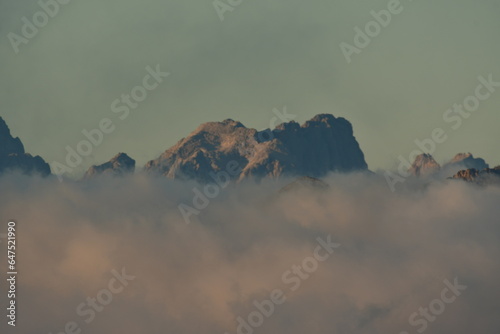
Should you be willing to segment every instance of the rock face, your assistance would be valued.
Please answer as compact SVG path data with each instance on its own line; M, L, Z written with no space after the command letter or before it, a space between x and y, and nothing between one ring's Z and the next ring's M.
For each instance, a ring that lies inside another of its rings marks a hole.
M423 176L428 176L435 173L439 171L441 167L434 159L432 155L424 153L417 156L411 167L408 171L411 174L418 177Z
M128 174L132 174L135 170L135 161L126 154L124 153L120 153L115 156L109 161L103 164L91 166L84 176L85 179L91 178L99 175L103 175L122 176Z
M44 176L50 175L50 166L39 156L33 156L25 152L24 146L19 138L13 138L11 135L10 130L4 120L0 116L0 174L7 171L19 171L25 174L38 174Z
M203 124L191 134L166 151L158 158L147 163L145 167L146 172L160 174L170 178L195 179L204 182L213 182L216 174L227 173L234 179L255 178L287 176L303 176L320 177L332 171L346 172L367 170L367 165L358 143L353 135L352 125L345 119L326 114L316 116L301 126L295 122L284 123L271 130L259 131L247 128L239 122L230 119L220 122L212 122Z
M481 171L473 168L459 171L458 173L454 175L451 179L461 180L482 185L493 184L500 184L500 165L492 169L486 168Z

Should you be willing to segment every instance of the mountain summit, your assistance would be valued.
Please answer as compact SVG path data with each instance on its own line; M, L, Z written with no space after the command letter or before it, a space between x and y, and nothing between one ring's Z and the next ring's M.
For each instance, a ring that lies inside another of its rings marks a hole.
M415 176L427 176L435 173L440 170L440 166L430 154L424 153L417 156L414 161L409 170L409 173Z
M134 173L135 167L135 160L131 158L125 153L118 153L109 161L103 164L99 165L95 165L91 166L85 174L83 178L91 178L100 175L106 175L121 176Z
M280 124L273 130L268 129L261 131L245 127L242 123L229 119L219 122L204 123L188 136L166 151L156 159L148 162L145 167L146 172L160 174L170 178L189 179L196 179L203 182L212 181L218 173L225 172L235 179L240 180L250 177L258 179L269 176L278 177L283 175L321 177L332 171L346 172L367 170L367 165L358 143L353 135L352 124L345 119L328 114L320 114L301 125L293 121Z
M25 152L24 146L18 137L15 138L11 136L10 130L1 116L0 118L0 173L11 170L14 171L19 171L26 174L39 174L43 176L46 176L50 174L50 166L39 156L33 156Z

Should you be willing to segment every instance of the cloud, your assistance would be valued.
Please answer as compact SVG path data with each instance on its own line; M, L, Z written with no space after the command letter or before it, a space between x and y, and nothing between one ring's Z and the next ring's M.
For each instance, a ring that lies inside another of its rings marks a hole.
M185 224L177 207L179 203L191 200L193 184L136 175L125 178L102 178L84 183L60 183L55 179L42 179L11 175L0 178L0 222L16 219L18 228L19 292L18 331L25 333L60 333L68 321L76 321L84 333L136 333L140 332L213 333L236 333L238 317L245 318L255 310L254 301L266 300L275 288L285 292L286 303L275 306L274 312L254 333L387 333L414 332L421 327L408 324L410 315L440 297L446 279L451 282L456 278L468 288L433 321L428 323L428 333L469 333L480 328L482 332L492 332L500 327L497 313L500 297L497 282L500 276L499 255L499 188L478 188L457 181L407 187L398 193L391 193L382 176L348 175L332 175L325 180L332 186L328 191L317 192L306 190L277 195L277 190L290 180L265 181L258 185L250 183L229 186L200 214L198 223ZM77 306L107 287L114 269L119 271L123 268L135 279L87 324L76 312ZM282 279L283 273L312 255L318 244L316 239L329 236L342 245L293 291Z

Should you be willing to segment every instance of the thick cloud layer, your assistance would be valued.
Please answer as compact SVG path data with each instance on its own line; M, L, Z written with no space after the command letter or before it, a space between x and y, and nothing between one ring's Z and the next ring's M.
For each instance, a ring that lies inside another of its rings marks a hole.
M237 333L238 317L248 322L249 315L256 316L254 302L263 303L277 288L284 293L285 303L274 305L272 314L259 327L239 328L244 333L408 333L493 333L500 328L498 315L500 292L498 288L500 246L500 188L478 188L459 182L407 185L396 194L390 191L382 177L361 175L332 176L326 180L331 186L329 190L298 190L279 194L278 190L290 180L227 186L186 224L177 206L182 203L193 207L193 186L203 192L203 187L174 181L136 176L124 179L99 179L85 183L60 183L56 180L9 176L0 179L0 218L3 234L8 219L16 219L18 227L18 324L13 333L61 333L68 322L75 321L83 333ZM127 281L121 292L112 294L112 300L99 312L86 305L88 297L109 301L110 282L122 268L135 279ZM329 237L337 246L332 254L319 246L318 237L326 244ZM463 288L455 295L445 282L452 285L456 279ZM440 314L429 313L429 320L419 313L419 308L430 308ZM293 272L293 265L309 268L310 274L303 268L300 275ZM313 266L315 253L324 259ZM413 313L414 325L408 322ZM2 273L6 261L2 258Z

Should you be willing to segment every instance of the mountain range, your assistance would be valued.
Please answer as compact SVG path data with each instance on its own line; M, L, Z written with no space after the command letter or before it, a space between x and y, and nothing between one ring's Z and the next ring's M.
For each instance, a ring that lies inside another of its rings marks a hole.
M320 114L301 125L293 121L280 124L274 129L258 130L246 127L240 122L230 119L219 122L204 123L186 137L180 140L155 159L148 161L143 169L144 173L182 180L192 179L202 182L212 182L221 172L234 180L239 181L250 178L257 180L269 177L275 178L283 176L295 177L320 178L331 172L369 172L362 150L354 135L351 123L344 118L326 114ZM483 184L499 176L500 167L490 169L488 164L481 158L476 158L470 153L459 153L441 167L430 154L425 153L417 156L408 171L411 175L421 178L436 176L443 178L458 179ZM19 138L13 138L4 120L0 116L0 173L11 170L17 170L27 174L50 175L50 167L41 157L28 154ZM125 153L120 153L104 164L91 166L85 174L84 180L101 175L119 176L134 173L136 162Z

